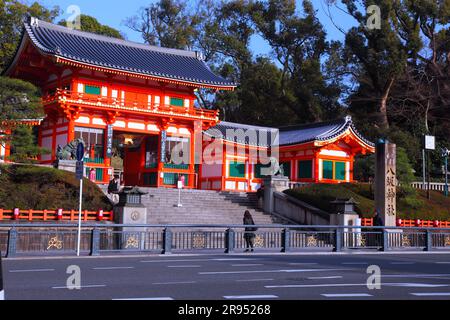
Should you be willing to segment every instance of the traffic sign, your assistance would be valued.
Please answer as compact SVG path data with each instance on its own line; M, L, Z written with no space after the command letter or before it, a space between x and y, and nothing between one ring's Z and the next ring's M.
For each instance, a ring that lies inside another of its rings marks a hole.
M84 162L82 161L77 161L76 164L76 179L80 180L83 179L84 166Z
M84 157L84 144L80 142L79 144L78 142L76 153L76 159L79 161L83 161Z

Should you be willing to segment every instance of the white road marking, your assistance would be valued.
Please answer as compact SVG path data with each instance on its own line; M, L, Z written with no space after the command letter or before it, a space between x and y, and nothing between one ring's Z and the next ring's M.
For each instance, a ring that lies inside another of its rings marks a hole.
M313 280L326 279L339 279L344 277L341 276L326 276L322 277L308 277L307 279Z
M178 260L173 259L173 260L168 259L166 260L143 260L139 262L144 263L165 263L182 262L188 262L205 261L211 261L211 259L176 259Z
M384 278L423 278L442 277L450 277L450 274L390 274L386 275L381 275L383 279Z
M134 267L94 267L93 270L111 270L128 269L134 269Z
M289 265L316 265L319 263L310 263L307 262L303 263L289 263Z
M182 282L166 282L154 283L151 284L155 285L169 285L186 284L193 284L197 282L195 281L186 281Z
M258 260L262 260L258 258L213 258L215 259L210 259L208 260L217 261L243 261Z
M370 263L364 262L343 262L340 264L345 265L367 265Z
M0 301L5 300L4 295L4 290L1 290L0 293Z
M326 284L304 285L269 285L264 287L267 288L308 288L329 287L346 287L363 286L367 286L367 283L338 284L332 283L334 284ZM450 286L448 285L442 285L415 283L381 283L381 286L385 286L406 287L426 287L428 288L441 287Z
M274 281L274 279L244 279L242 280L236 280L236 282L252 282L267 281Z
M450 264L450 262L434 262L437 264Z
M56 270L54 269L30 269L28 270L11 270L8 272L13 273L18 273L35 272L51 272Z
M230 266L235 267L246 267L257 266L261 266L264 264L233 264Z
M415 264L415 262L390 262L391 265L411 265Z
M260 273L286 273L307 272L315 272L336 271L341 271L350 270L348 269L287 269L285 270L264 270L242 271L229 271L207 272L199 272L199 274L204 275L208 275L227 274L239 274Z
M170 265L166 267L170 268L198 268L202 266L199 265Z
M80 288L93 288L106 287L106 285L83 285L85 286L80 286ZM54 289L68 289L68 287L66 286L59 286L61 287L56 286L51 288Z
M348 293L346 294L320 294L323 296L329 298L342 298L359 297L373 297L372 295L364 293Z
M450 292L440 292L436 293L409 293L412 295L421 297L425 297L444 296L450 296Z
M111 300L129 300L138 301L138 300L142 301L153 300L157 301L170 300L174 300L173 298L169 297L152 297L150 298L130 298L114 299Z
M225 299L229 299L233 300L238 299L275 299L279 297L275 295L240 295L238 296L224 296Z

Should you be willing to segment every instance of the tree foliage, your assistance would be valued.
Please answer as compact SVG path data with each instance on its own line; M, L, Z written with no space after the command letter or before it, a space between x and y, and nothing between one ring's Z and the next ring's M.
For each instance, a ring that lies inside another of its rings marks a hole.
M47 21L52 22L56 16L58 16L60 11L58 6L51 9L46 8L37 2L33 2L30 6L21 1L17 0L0 0L0 72L8 65L14 54L21 38L22 28L24 19L28 16L32 16Z
M96 18L87 15L81 14L80 17L80 21L81 31L89 32L101 35L103 35L120 39L124 39L124 36L117 30L113 28L106 25L101 24ZM61 20L58 24L64 26L68 25L66 20Z

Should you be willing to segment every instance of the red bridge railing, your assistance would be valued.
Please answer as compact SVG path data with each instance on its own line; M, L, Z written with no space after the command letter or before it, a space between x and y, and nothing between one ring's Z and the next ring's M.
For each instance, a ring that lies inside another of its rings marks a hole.
M22 210L17 208L10 210L0 209L0 221L13 220L41 221L78 221L78 210L65 210L61 209L53 210L34 210L30 209ZM93 211L83 210L81 213L82 221L113 221L114 217L113 215L113 211L102 211L104 210Z
M450 221L429 220L415 219L397 219L396 224L397 227L425 227L430 228L434 227L439 228L449 228L450 226ZM373 226L373 218L362 218L361 221L361 225L366 227Z

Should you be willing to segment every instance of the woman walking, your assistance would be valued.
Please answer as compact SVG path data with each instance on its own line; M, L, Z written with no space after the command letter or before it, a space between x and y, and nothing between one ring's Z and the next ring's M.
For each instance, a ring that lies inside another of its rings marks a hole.
M254 232L258 229L254 227L246 227L245 229L244 238L246 242L246 248L245 252L249 252L249 251L253 252L255 234ZM247 209L244 214L243 223L245 225L255 225L254 221L249 211Z

